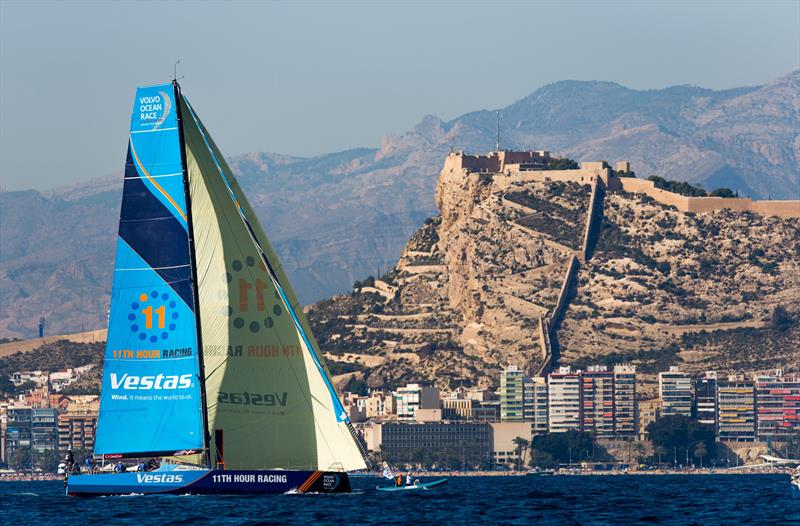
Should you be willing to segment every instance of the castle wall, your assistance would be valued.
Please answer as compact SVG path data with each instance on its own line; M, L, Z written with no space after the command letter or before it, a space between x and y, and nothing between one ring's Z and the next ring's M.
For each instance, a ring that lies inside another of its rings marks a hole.
M588 208L582 247L582 259L584 263L590 259L592 250L599 234L599 229L601 225L603 214L602 210L604 193L603 187L598 180L592 186L592 191Z
M649 181L635 178L620 178L620 183L623 190L627 192L642 193L649 196L658 202L670 206L674 206L683 212L688 211L689 206L688 201L688 197L677 194L656 188L653 181Z
M765 216L800 217L800 201L781 200L775 201L753 201L748 198L692 197L684 196L655 187L655 182L636 178L616 177L605 161L581 162L581 168L572 170L527 170L521 165L542 162L549 157L549 153L544 151L528 151L524 152L502 151L483 155L466 155L460 152L449 154L445 161L444 170L462 170L467 173L474 172L486 172L494 174L493 181L496 190L503 190L510 187L515 183L538 182L573 182L579 184L592 184L598 177L609 191L622 190L629 192L646 194L661 204L675 207L682 212L705 213L725 209L754 212ZM630 165L626 162L619 162L616 167L630 172Z
M657 188L653 181L631 178L620 178L619 181L623 190L630 192L643 193L651 197L661 204L674 206L679 210L684 212L705 213L725 209L754 212L766 216L793 217L800 217L800 201L795 200L767 201L753 201L748 198L692 197L684 196Z
M800 201L796 200L769 200L767 201L761 200L752 202L752 211L766 216L791 217L800 217Z
M521 171L518 164L507 165L504 173L495 175L493 180L497 189L504 189L509 187L514 183L539 182L571 182L579 184L591 185L597 177L607 183L610 176L610 168L601 166L601 163L581 163L581 169L565 170L541 170Z
M508 165L516 165L528 163L540 163L544 164L549 157L549 152L543 151L501 151L492 153L485 155L467 155L460 152L450 153L445 160L445 169L464 170L471 172L478 172L483 171L497 173L505 171Z

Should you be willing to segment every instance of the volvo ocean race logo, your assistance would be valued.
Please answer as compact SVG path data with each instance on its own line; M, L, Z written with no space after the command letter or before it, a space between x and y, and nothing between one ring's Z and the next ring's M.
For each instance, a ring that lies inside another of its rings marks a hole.
M171 107L171 98L163 91L159 91L157 95L143 96L138 98L138 108L140 116L140 124L143 126L152 126L153 129L158 129L164 122L169 114Z
M147 376L140 376L124 374L120 377L115 373L110 373L111 389L116 390L121 388L125 390L160 390L187 389L192 387L192 374L176 375L167 375L159 374L155 376L151 375Z

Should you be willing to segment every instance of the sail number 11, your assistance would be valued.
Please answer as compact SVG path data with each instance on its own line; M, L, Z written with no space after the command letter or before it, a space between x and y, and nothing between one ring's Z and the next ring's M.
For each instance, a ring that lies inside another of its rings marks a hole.
M141 311L145 318L145 326L148 330L153 328L153 313L157 314L158 322L158 328L163 329L165 326L165 307L166 306L162 305L154 310L152 306L148 306Z
M244 279L240 278L239 281L239 310L246 313L249 309L250 290L255 289L256 310L260 311L265 311L264 291L268 284L260 279L255 279L255 285Z

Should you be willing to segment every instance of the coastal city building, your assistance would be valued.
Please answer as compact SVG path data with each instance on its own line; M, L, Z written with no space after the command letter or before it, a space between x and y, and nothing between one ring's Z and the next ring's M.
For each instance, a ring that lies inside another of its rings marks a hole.
M637 404L638 412L638 436L639 440L649 440L649 436L647 430L648 426L659 418L661 403L660 399L639 400Z
M98 411L98 407L99 403L95 402L92 404L71 404L66 411L58 415L58 442L59 450L63 451L69 449L74 451L83 450L93 450L97 425Z
M548 432L548 390L546 378L535 376L536 377L527 378L524 385L525 395L524 409L525 421L531 423L531 431L532 436L543 435Z
M747 380L741 375L732 375L726 380L717 380L717 405L718 409L717 428L717 439L721 441L750 442L756 440L756 419L754 385L752 381Z
M637 431L636 370L635 365L625 364L614 365L613 371L614 375L614 434L616 438L632 439L636 438Z
M501 421L506 422L520 422L524 420L524 410L525 394L524 390L525 376L524 372L514 365L509 365L500 373L500 388L499 392L500 398Z
M715 372L707 372L705 376L695 382L695 390L694 416L700 424L717 425L717 376Z
M682 415L690 417L692 410L692 397L691 378L688 373L681 371L677 366L670 366L669 371L659 372L659 395L661 402L661 416L674 415Z
M800 375L784 375L783 370L777 370L772 374L755 375L754 382L757 411L757 436L762 439L775 439L789 437L797 434L800 428Z
M32 446L32 436L31 429L32 413L33 409L29 407L19 406L14 407L9 407L6 412L7 420L5 434L5 457L9 463L13 460L15 452L20 449L30 449Z
M463 392L458 392L454 391L448 396L441 398L442 408L442 418L446 420L472 420L474 417L473 407L477 402L466 397Z
M604 366L590 366L587 371L580 372L580 430L593 433L597 438L614 438L614 374Z
M556 373L551 373L548 377L548 407L549 411L548 422L548 432L564 432L570 430L579 430L581 425L581 394L580 375L569 367L561 366Z
M752 375L734 374L723 379L712 371L697 379L675 367L658 374L658 398L638 400L636 368L630 364L619 364L611 368L594 364L581 371L562 366L546 377L529 376L512 364L501 370L497 391L459 387L443 394L433 386L409 384L392 391L372 390L367 394L343 393L344 408L371 452L388 448L398 459L428 447L470 450L471 463L477 450L480 458L494 465L512 467L528 461L519 457L525 449L517 439L530 441L538 435L575 430L590 432L607 447L628 448L618 440L649 440L647 425L668 414L689 416L706 425L713 425L720 442L782 441L799 431L800 377L779 370ZM21 448L36 454L51 450L93 450L99 409L96 395L67 395L54 391L52 381L32 381L55 375L35 371L13 375L21 385L30 382L30 389L12 399L0 401L0 463L7 466ZM55 376L63 384L68 377Z
M418 384L407 384L406 386L398 388L395 395L398 419L401 420L415 420L415 413L417 409L439 409L440 405L439 390L433 387L421 386Z
M33 450L38 453L58 449L58 438L57 425L58 417L56 409L50 408L33 408L31 411L31 446Z
M482 459L488 459L491 454L492 430L491 425L487 423L447 422L418 423L402 422L389 422L381 424L381 440L379 447L390 458L411 462L415 460L415 454L429 450L440 450L457 447L459 454L465 449L469 447L471 454L477 451Z
M526 422L501 422L491 424L492 434L492 457L494 465L512 467L516 465L525 466L527 459L527 452L523 457L518 450L517 439L530 440L532 436L532 431L531 424Z
M529 422L533 423L534 434L543 434L547 432L548 420L548 393L547 380L543 377L530 377L526 375L516 366L510 365L501 372L499 393L500 397L500 421L505 422Z

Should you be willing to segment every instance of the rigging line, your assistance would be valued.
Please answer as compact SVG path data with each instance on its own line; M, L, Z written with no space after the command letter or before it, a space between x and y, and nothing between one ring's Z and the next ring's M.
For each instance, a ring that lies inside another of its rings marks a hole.
M232 192L227 182L227 179L222 171L208 142L189 103L186 101L194 120L198 131L205 143L207 151L212 157L212 161L217 165L217 169L222 177L222 180L228 190L228 197L233 198ZM248 228L248 233L256 248L260 250L260 254L265 261L266 265L270 265L263 250L260 246L256 244L253 238L253 234L249 227L245 218L243 217L241 209L236 201L233 202L237 205L237 210L240 219L244 222ZM314 406L306 393L302 389L300 390L305 400L307 405L311 410L312 418L317 428L322 427L314 411ZM286 360L298 385L303 385L299 378L294 366L291 361ZM322 435L323 441L330 455L336 457L334 450L323 433ZM235 232L234 228L227 215L222 215L231 232ZM233 239L240 253L245 254L246 252L242 248L237 238L233 235ZM206 186L207 190L212 191L217 199L221 199L215 188ZM267 273L277 291L278 286L275 282L275 278L268 272ZM287 312L293 312L288 302L284 297L284 304L287 308ZM284 342L277 330L274 330L276 336L277 336L279 343L283 344ZM217 368L219 368L231 358L227 356ZM246 270L252 279L253 275L251 270ZM336 412L335 404L332 409Z
M140 130L130 131L131 134L148 133L167 131L179 129L176 127L172 127L170 128L161 128L146 130Z

